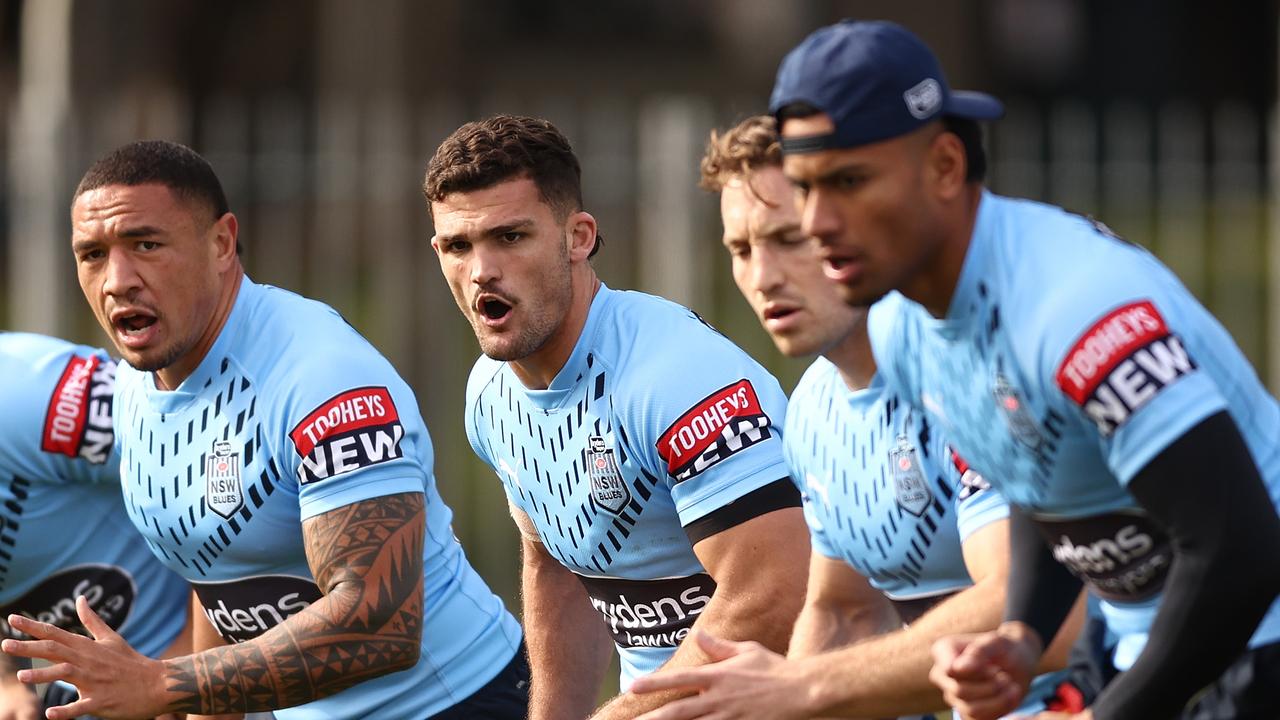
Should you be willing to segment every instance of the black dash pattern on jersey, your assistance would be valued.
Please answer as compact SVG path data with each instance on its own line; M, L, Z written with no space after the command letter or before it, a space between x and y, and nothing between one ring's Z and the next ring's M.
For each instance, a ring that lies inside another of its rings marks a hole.
M144 396L140 393L130 395L131 407L123 408L123 419L136 419L136 429L123 448L124 497L128 512L150 531L143 535L154 552L203 577L259 509L276 490L281 480L280 470L269 454L263 454L264 441L255 385L232 365L229 358L222 358L218 373L206 382L205 390L216 388L215 395L198 414L147 414L138 407ZM206 500L210 456L216 443L225 443L238 457L242 498L236 510L228 513L206 535L196 533L197 524L212 512ZM145 498L167 510L176 504L181 510L171 514L178 522L165 522L147 511L140 499ZM191 448L201 448L196 457Z

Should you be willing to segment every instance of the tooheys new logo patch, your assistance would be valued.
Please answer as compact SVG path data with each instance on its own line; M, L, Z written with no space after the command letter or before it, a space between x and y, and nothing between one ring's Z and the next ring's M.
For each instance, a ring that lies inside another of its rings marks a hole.
M668 473L678 482L692 478L717 463L744 449L770 438L770 420L763 410L756 393L749 380L742 379L713 393L685 413L662 434L655 446L659 456L668 464Z
M289 433L302 460L298 470L299 483L305 484L402 457L400 445L404 432L389 391L384 387L363 387L340 393L314 410Z
M1152 302L1144 300L1117 308L1097 322L1079 339L1068 353L1056 373L1056 380L1060 388L1092 418L1104 436L1109 435L1164 388L1197 368L1177 335L1171 333Z
M64 370L52 395L47 412L42 437L42 450L75 458L81 457L96 465L106 462L113 445L112 407L116 365L114 361L91 357L72 357Z

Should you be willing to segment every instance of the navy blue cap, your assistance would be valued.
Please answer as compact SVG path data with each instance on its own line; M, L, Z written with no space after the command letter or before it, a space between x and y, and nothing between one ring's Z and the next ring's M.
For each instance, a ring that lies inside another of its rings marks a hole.
M845 21L817 30L787 54L780 65L770 101L770 111L776 117L780 110L795 103L809 104L830 117L836 128L831 134L782 139L783 153L799 153L860 146L908 133L941 116L951 116L981 120L995 120L1004 113L1003 104L988 94L950 90L935 54L915 35L898 24L885 21Z

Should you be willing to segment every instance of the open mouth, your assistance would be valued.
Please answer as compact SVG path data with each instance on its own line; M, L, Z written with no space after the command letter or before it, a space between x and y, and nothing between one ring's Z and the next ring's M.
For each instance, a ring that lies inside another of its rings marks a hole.
M765 309L764 314L765 320L777 320L785 318L797 313L800 309L792 307L783 307L770 307Z
M155 316L147 313L139 312L122 315L114 320L114 325L118 332L127 336L136 336L141 334L156 323L157 319Z
M511 305L504 301L494 298L489 298L480 302L479 307L483 315L490 320L496 321L500 320L509 314L511 310Z

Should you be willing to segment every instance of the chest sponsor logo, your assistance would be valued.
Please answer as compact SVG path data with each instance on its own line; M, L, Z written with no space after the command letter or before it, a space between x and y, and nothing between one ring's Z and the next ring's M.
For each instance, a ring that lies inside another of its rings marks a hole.
M620 513L631 500L630 492L616 462L614 450L606 445L604 437L592 435L588 440L587 464L593 502L602 508L614 514Z
M678 482L692 478L721 461L747 448L771 437L771 420L763 410L756 393L749 380L742 379L713 393L686 412L662 434L655 446L659 455L667 464L669 474Z
M1031 450L1037 450L1043 441L1038 425L1028 409L1020 392L1011 384L1003 373L997 372L992 387L992 392L997 406L1012 434L1017 441Z
M1114 513L1067 521L1036 518L1037 525L1052 549L1055 558L1092 587L1100 598L1122 602L1135 602L1151 597L1161 589L1172 562L1172 551L1168 538L1161 528L1142 513L1135 511Z
M625 580L579 576L590 598L592 606L599 612L618 647L677 647L712 597L716 586L710 575L703 573L680 578L646 581Z
M104 464L110 455L114 441L112 410L116 363L96 356L71 358L61 376L50 400L42 436L42 449L46 452L82 458L94 464Z
M313 411L289 433L296 450L302 459L298 471L299 483L307 484L402 457L401 442L405 433L391 396L386 387L365 387L346 391L328 400Z
M231 642L240 643L257 637L321 598L322 594L312 580L291 576L257 576L224 583L192 583L192 587L199 598L205 615L221 637Z
M890 468L893 479L897 503L906 511L918 517L923 515L933 501L933 497L919 464L919 460L915 449L905 435L899 435L895 446L890 452Z
M1178 336L1170 332L1164 320L1152 302L1144 300L1117 308L1093 325L1072 347L1056 372L1056 384L1096 423L1103 436L1109 436L1135 412L1149 402L1168 385L1197 369Z
M962 456L953 448L948 447L949 452L953 465L960 476L960 488L959 499L963 501L979 493L990 489L990 485L981 474L974 470Z
M88 632L81 626L75 607L76 597L83 595L93 610L114 630L119 630L130 614L136 594L136 586L131 575L123 568L109 565L87 564L64 569L46 578L16 601L0 607L0 635L21 639L31 639L10 627L7 620L10 614L17 614L87 636Z
M215 441L206 460L206 504L210 510L222 517L229 518L243 506L243 496L240 454L232 451L232 443L224 441Z

